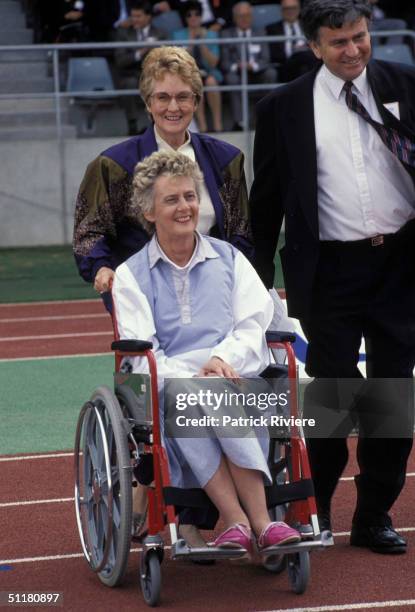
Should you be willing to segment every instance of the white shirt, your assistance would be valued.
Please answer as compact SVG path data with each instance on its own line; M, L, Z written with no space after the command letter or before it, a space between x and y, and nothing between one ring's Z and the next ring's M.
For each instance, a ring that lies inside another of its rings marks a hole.
M305 43L301 39L303 36L299 23L296 21L292 23L284 21L283 23L284 27L284 32L285 36L291 36L295 35L299 37L300 41L292 40L285 40L285 54L288 59L293 53L293 47L296 51L298 46L304 46ZM294 33L292 29L292 28L294 28Z
M248 377L257 376L269 363L269 356L264 334L271 321L274 309L272 300L252 266L241 252L237 252L234 261L234 281L232 298L233 318L233 326L226 337L216 346L187 351L169 358L161 348L157 338L155 325L150 305L139 284L126 263L120 265L116 270L112 292L120 339L138 339L152 342L157 364L159 387L164 378L187 378L197 374L201 367L213 356L219 357L232 366L242 376ZM198 245L188 266L192 267L205 259L219 255L205 238L199 234ZM149 372L146 358L134 357L127 360L132 364L134 372ZM154 258L163 257L153 245L156 239L154 235L148 249Z
M251 64L253 72L257 72L259 70L259 66L255 59L256 56L260 53L261 49L260 44L256 43L250 43L247 47L247 61ZM251 29L242 30L238 28L236 28L238 38L251 38L252 34ZM238 63L231 64L230 71L235 73L238 69ZM242 53L242 49L241 45L238 45L241 54Z
M204 180L203 180L200 197L199 210L199 219L197 227L198 231L203 234L209 234L209 232L216 222L216 216L212 202ZM189 136L188 134L185 143L178 148L177 151L189 157L193 162L197 163L194 150ZM174 151L174 149L165 141L160 137L155 126L154 128L155 137L159 151L164 150Z
M314 120L316 135L318 177L318 205L320 240L354 241L380 234L396 233L409 219L415 218L415 191L411 178L397 158L383 143L376 131L361 117L347 107L343 90L344 82L323 66L317 75L314 86ZM374 120L383 123L368 83L366 69L354 82L353 90Z

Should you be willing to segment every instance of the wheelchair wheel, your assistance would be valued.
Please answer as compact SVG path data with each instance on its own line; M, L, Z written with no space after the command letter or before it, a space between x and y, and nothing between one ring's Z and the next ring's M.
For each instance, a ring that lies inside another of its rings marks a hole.
M305 592L308 584L310 573L310 566L309 551L301 551L301 552L289 555L288 564L288 574L292 589L297 594L301 594Z
M267 571L275 574L279 574L283 572L287 565L286 555L282 554L283 555L276 554L270 555L264 558L262 565Z
M101 581L108 586L116 586L121 582L127 565L131 539L132 507L132 471L127 436L123 428L123 418L119 403L111 390L106 387L100 387L93 394L90 401L83 406L78 421L75 444L75 503L78 527L84 555L92 569L97 572Z
M160 558L155 550L149 550L146 554L142 553L140 560L140 581L142 593L145 601L149 606L154 607L159 603L161 591L161 573Z

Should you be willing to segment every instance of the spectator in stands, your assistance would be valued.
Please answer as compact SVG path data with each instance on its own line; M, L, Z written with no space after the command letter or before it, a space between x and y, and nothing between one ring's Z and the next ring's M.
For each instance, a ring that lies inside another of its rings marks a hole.
M265 97L258 105L254 153L255 177L250 196L252 225L255 242L256 267L266 286L272 286L274 278L274 257L283 218L285 222L285 245L281 251L289 315L299 319L308 340L305 372L315 379L306 387L304 414L316 412L317 422L324 426L350 407L351 414L344 414L345 424L320 436L308 431L307 441L320 525L322 530L330 530L331 499L348 460L347 436L356 421L360 424L357 451L359 474L355 476L357 499L349 543L378 553L397 554L406 552L406 541L393 528L389 512L404 486L407 462L413 442L415 339L415 222L414 147L415 120L410 111L415 101L415 68L371 59L371 39L368 30L372 8L368 0L309 0L302 9L301 24L312 49L323 65ZM367 342L366 374L369 380L366 385L358 366L362 337ZM339 393L346 381L355 381L352 400ZM383 422L402 425L399 435L381 428Z
M189 40L188 51L194 58L199 69L205 86L214 87L223 81L223 75L217 67L220 59L220 52L219 45L192 44L192 41L205 38L212 40L217 39L217 33L202 26L201 22L202 8L201 3L197 0L191 0L183 3L182 8L182 13L187 27L173 32L173 39L178 40ZM213 131L218 132L222 132L222 120L221 95L219 91L208 91L205 94L212 116L213 126ZM205 110L204 98L202 98L196 111L196 116L200 132L207 132L208 128Z
M130 21L131 25L127 28L119 28L115 34L115 40L122 42L154 42L166 38L166 33L152 25L152 10L151 3L147 0L137 0L130 6ZM116 78L118 87L122 89L136 89L141 71L142 63L151 47L140 47L136 49L130 48L120 48L115 51ZM123 102L128 124L128 135L137 135L139 118L146 115L142 106L136 96L124 96Z
M370 0L371 4L373 5L372 8L372 20L380 20L385 18L385 12L378 6L379 0Z
M105 42L112 41L117 28L124 27L129 27L130 23L129 16L129 8L130 0L84 0L84 15L85 22L90 31L91 41L98 42Z
M231 3L226 0L199 0L202 8L201 24L207 28L218 31L225 27L231 23ZM167 0L169 1L153 2L155 12L166 12L170 10L175 10L182 14L182 6L188 0Z
M77 38L76 31L80 36L83 25L84 0L56 0L52 3L42 0L38 0L35 6L37 14L38 26L40 30L39 38L41 43L69 42L76 41Z
M270 64L269 47L267 43L248 43L246 47L247 60L246 66L249 84L256 84L275 83L277 79L276 70ZM234 27L222 31L223 38L244 38L248 39L252 36L264 36L265 32L261 30L253 30L252 25L252 5L248 2L242 1L236 3L233 8L233 15ZM239 85L241 81L241 73L243 66L242 44L236 43L222 46L222 56L221 67L224 74L226 85ZM242 118L241 91L233 91L231 95L232 114L234 121L233 130L238 131L243 130Z
M283 41L270 43L270 56L273 63L278 64L278 77L279 81L284 82L290 81L305 73L316 65L317 60L304 39L299 21L299 17L301 8L300 0L281 0L282 20L269 25L265 27L267 35L292 36L297 36L297 40L289 39Z

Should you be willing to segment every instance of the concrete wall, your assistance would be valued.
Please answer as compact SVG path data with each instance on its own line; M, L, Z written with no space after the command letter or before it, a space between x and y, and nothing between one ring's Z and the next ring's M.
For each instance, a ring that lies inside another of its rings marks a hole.
M92 138L66 140L60 148L58 141L24 141L0 143L0 247L30 246L43 245L64 244L71 241L73 224L73 213L77 192L87 164L103 150L121 140L121 138ZM252 156L252 132L247 136L242 133L229 132L221 135L223 139L234 144L243 150L246 156L246 171L249 184L252 176L251 164Z

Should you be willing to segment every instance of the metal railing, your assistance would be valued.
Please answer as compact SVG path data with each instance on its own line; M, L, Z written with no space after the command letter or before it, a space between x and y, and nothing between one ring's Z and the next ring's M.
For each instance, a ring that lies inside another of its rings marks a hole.
M60 77L60 54L68 52L76 52L84 50L88 52L96 50L105 52L121 48L131 48L135 49L170 45L175 46L189 46L189 40L165 40L150 42L146 41L128 42L84 43L43 44L29 45L0 45L0 53L22 51L27 53L44 51L47 58L52 58L53 76L53 91L41 93L24 93L0 94L0 100L33 99L54 99L55 103L56 129L56 140L58 141L60 186L63 235L65 242L69 242L68 222L68 210L66 194L66 176L63 126L62 117L62 100L67 98L71 99L75 97L104 98L140 95L138 89L119 89L100 91L91 90L72 92L65 91ZM242 123L245 141L245 152L248 160L252 158L252 141L249 129L249 94L253 92L270 91L283 83L249 84L247 65L248 55L248 45L265 43L282 42L289 40L298 41L299 36L256 36L248 38L238 38L196 39L192 40L192 45L241 45L241 58L242 64L240 85L218 85L214 87L204 87L204 91L212 91L229 92L240 91L242 99ZM371 31L372 37L403 36L415 39L415 32L410 30L404 30L382 31ZM250 172L250 165L248 165L248 184L252 179Z

